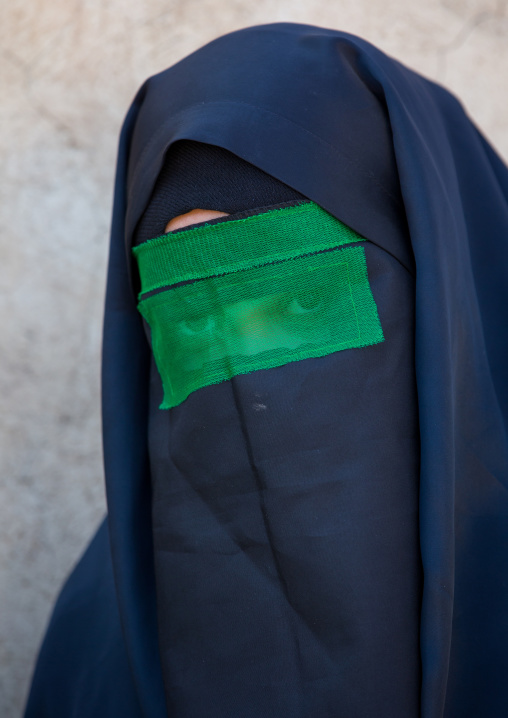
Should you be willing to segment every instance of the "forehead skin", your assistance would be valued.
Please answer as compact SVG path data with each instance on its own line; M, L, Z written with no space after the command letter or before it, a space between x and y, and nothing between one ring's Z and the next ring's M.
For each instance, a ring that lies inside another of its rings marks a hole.
M200 223L212 219L224 216L228 216L228 213L214 210L205 210L196 208L186 213L173 218L167 224L164 231L166 233L174 231L190 225Z

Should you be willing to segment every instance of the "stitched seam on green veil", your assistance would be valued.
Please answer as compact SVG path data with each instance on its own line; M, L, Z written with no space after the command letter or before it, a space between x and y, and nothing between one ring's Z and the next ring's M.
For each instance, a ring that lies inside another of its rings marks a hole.
M335 218L313 202L305 202L296 206L273 209L260 214L237 220L233 220L210 226L205 225L179 233L169 233L153 239L132 249L138 264L142 284L140 296L157 289L186 281L230 273L258 266L365 240L353 230Z

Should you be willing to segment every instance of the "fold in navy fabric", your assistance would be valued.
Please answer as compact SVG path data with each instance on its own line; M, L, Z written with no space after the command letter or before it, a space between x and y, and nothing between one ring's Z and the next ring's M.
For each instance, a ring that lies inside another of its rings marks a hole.
M114 585L107 523L104 521L85 553L63 588L56 604L39 657L26 710L26 716L51 716L55 718L69 718L73 716L124 716L128 718L143 718L136 694L121 628L117 596Z
M144 84L135 99L123 129L118 160L104 333L103 376L104 448L113 581L106 581L109 598L96 607L123 649L116 655L106 631L96 635L113 668L108 682L114 694L128 674L133 710L145 717L282 716L290 718L333 716L421 716L425 718L500 718L508 713L508 582L504 577L508 558L508 362L508 170L451 95L353 35L309 26L280 24L246 29L216 40ZM366 254L369 278L385 335L385 343L245 375L194 393L181 406L166 412L157 409L161 389L136 304L137 275L130 254L136 228L148 204L167 151L182 138L223 147L317 203L368 239ZM97 715L96 698L102 690L105 717L129 714L109 698L96 642L85 642L82 628L92 620L86 610L71 619L73 589L86 591L108 570L109 552L100 541L73 574L56 608L40 657L26 716ZM56 669L65 685L79 684L79 667L61 657L79 649L92 700L79 690L72 711L53 686Z

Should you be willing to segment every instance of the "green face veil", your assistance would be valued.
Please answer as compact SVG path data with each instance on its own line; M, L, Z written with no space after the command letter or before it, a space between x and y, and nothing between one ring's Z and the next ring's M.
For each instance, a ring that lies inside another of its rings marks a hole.
M168 409L178 405L194 390L232 378L236 375L283 365L293 361L322 356L348 348L366 346L383 340L382 330L370 289L361 237L313 203L308 202L265 211L240 219L232 219L178 233L171 233L152 240L135 248L141 276L140 311L150 325L153 352L164 387L164 398L160 408ZM336 251L342 244L358 243L347 250Z

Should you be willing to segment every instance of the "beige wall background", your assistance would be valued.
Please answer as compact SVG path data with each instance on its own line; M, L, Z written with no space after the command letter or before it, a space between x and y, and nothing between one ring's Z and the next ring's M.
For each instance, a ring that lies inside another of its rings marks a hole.
M101 329L113 176L118 132L129 103L141 82L216 36L247 25L279 21L311 23L345 30L362 36L411 67L449 87L463 101L469 114L508 160L508 0L250 0L0 0L0 300L2 308L0 316L0 717L20 717L35 658L56 593L105 512L101 451L99 378Z

